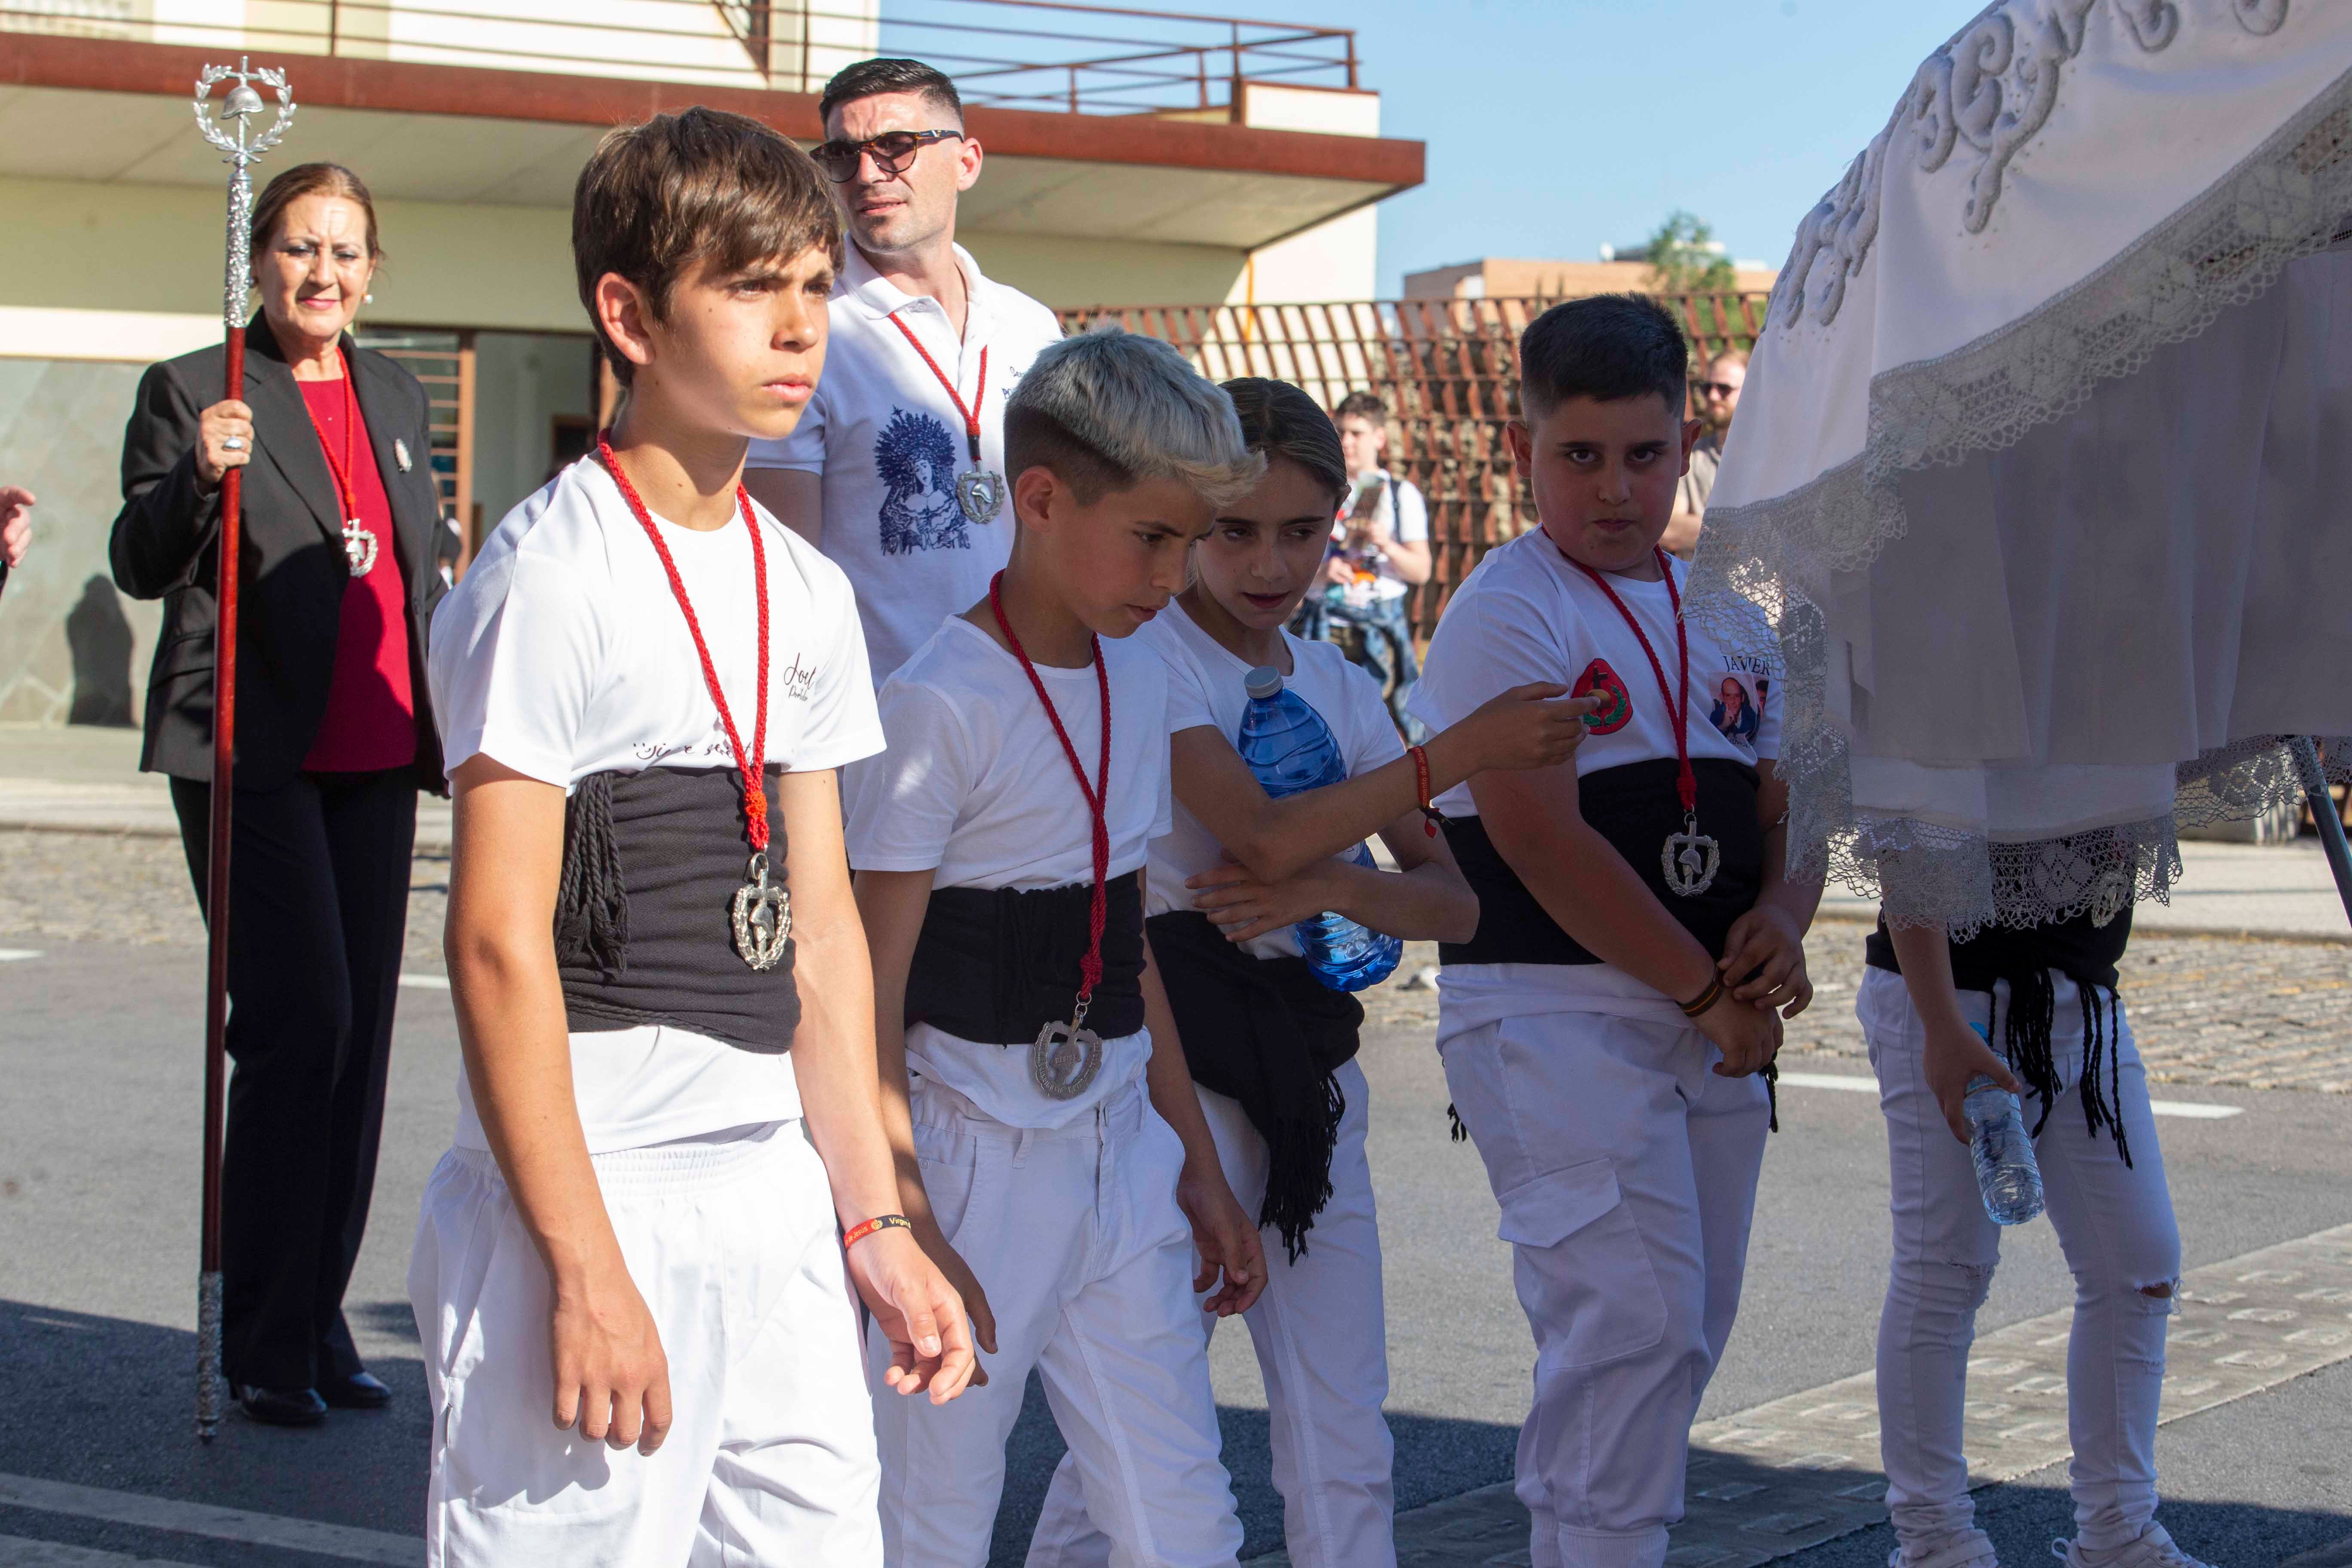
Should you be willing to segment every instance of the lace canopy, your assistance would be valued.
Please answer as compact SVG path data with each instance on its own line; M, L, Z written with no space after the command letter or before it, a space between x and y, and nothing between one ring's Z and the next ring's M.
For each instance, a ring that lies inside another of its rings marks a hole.
M2178 868L2177 826L2255 814L2303 794L2284 736L2322 736L2336 778L2352 768L2352 247L2338 243L2352 220L2352 6L2311 0L2000 0L1923 64L1884 129L1803 222L1774 296L1707 514L1686 612L1727 637L1765 605L1788 670L1780 767L1791 783L1791 854L1886 900L1890 919L1948 923L1958 935L2164 897Z

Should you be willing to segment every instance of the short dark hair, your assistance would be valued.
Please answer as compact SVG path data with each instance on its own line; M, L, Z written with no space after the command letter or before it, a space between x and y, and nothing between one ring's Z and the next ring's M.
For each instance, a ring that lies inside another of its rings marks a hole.
M951 113L961 128L964 110L959 93L948 77L931 66L911 58L875 58L853 64L835 75L826 85L819 103L820 122L828 122L835 109L851 101L890 93L915 93Z
M359 176L346 166L329 162L313 162L287 168L269 182L254 207L250 225L250 247L257 256L273 240L288 208L293 202L313 195L351 200L362 209L365 221L366 246L371 259L380 259L383 254L378 239L377 221L370 192Z
M1645 295L1601 294L1567 301L1547 310L1527 327L1520 339L1520 416L1532 420L1570 398L1584 397L1606 403L1655 394L1678 418L1685 405L1690 350L1680 326L1665 309Z
M1243 377L1221 384L1233 403L1246 446L1269 458L1287 458L1307 470L1337 500L1349 489L1349 478L1335 426L1309 395L1291 383L1270 378Z
M843 259L841 231L826 184L808 155L777 132L750 118L698 106L608 132L583 170L575 187L572 235L578 289L604 352L623 385L629 384L635 367L605 336L593 302L598 280L608 272L643 289L656 320L664 316L675 284L699 262L721 273L822 247L837 269Z
M1330 417L1333 421L1349 417L1360 417L1375 424L1384 426L1389 415L1387 405L1379 395L1368 390L1349 394L1332 411Z

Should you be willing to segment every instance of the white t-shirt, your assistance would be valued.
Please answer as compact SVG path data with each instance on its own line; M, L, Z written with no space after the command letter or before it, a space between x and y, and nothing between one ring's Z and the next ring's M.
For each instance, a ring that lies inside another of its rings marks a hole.
M1377 482L1377 515L1386 515L1393 540L1406 543L1425 542L1429 536L1427 508L1423 495L1412 482L1397 480L1383 468L1356 482ZM1375 578L1369 585L1369 599L1385 601L1402 598L1412 586L1398 574L1393 560L1383 554ZM1345 540L1354 506L1352 492L1335 526L1335 539Z
M794 433L779 442L753 442L747 466L822 475L822 549L846 573L856 591L874 682L885 680L946 619L976 604L1008 557L1014 525L1009 492L998 514L985 523L970 523L956 501L956 478L971 467L965 423L948 391L892 319L911 329L969 407L978 398L982 468L1006 479L1002 431L1004 400L1038 352L1062 336L1055 313L1024 294L984 278L967 251L955 249L971 300L961 342L940 302L909 295L882 278L853 243L829 304L829 341L823 374Z
M574 463L509 513L434 615L428 679L449 772L478 754L566 790L596 772L734 767L734 752L709 694L698 652L656 551L608 472L593 457ZM835 769L877 751L883 742L849 587L839 570L761 509L770 603L770 697L765 761L794 773ZM650 1052L640 1030L572 1035L574 1092L593 1153L800 1115L789 1056L761 1055L681 1030L665 1029ZM757 616L749 534L740 518L707 533L656 520L700 622L728 703L748 744L756 709ZM465 1075L460 1075L459 1146L487 1148Z
M1172 734L1202 726L1214 730L1229 745L1236 740L1249 701L1244 682L1251 666L1224 648L1190 617L1180 603L1172 603L1134 637L1158 653L1169 669L1169 730ZM1294 667L1285 684L1329 724L1351 777L1403 756L1403 748L1376 682L1332 643L1300 639L1284 633ZM1184 886L1186 879L1229 858L1217 837L1176 800L1171 830L1150 846L1146 916L1194 909L1194 892ZM1242 944L1255 957L1299 956L1295 927L1284 927Z
M1018 660L971 623L957 616L945 621L883 687L879 702L888 751L848 770L845 794L850 864L863 871L935 871L933 887L1036 889L1092 883L1091 817L1064 749ZM1129 638L1100 643L1112 700L1110 773L1106 793L1110 879L1143 867L1150 840L1170 831L1168 678L1160 658ZM1151 1047L1148 1030L1104 1042L1105 1064L1087 1093L1072 1100L1049 1100L1031 1082L1027 1047L973 1042L918 1024L906 1034L909 1068L970 1098L982 1112L1007 1125L1043 1128L1071 1124L1141 1076ZM1082 668L1036 668L1092 784L1101 759L1101 695L1092 665Z
M1579 775L1677 753L1673 727L1650 656L1601 589L1538 528L1489 552L1449 601L1407 709L1433 731L1451 725L1506 689L1535 680L1568 684L1578 696L1601 692L1618 697L1575 754ZM1675 1001L1611 965L1454 964L1442 973L1440 1038L1500 1017L1552 1011L1592 1011L1683 1022ZM1699 625L1688 625L1689 674L1688 755L1752 764L1777 757L1784 684L1777 661L1728 652ZM1609 574L1608 583L1640 624L1670 683L1678 678L1675 617L1667 584ZM1439 806L1449 817L1477 815L1466 783L1439 796ZM1687 564L1669 557L1677 592L1686 579Z

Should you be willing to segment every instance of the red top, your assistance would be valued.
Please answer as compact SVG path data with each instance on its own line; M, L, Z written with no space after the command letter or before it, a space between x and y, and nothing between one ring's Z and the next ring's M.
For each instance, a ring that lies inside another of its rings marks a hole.
M348 433L352 458L348 478L355 491L358 518L378 541L377 559L366 576L351 579L341 603L340 630L326 709L303 767L321 772L364 772L404 766L415 761L417 742L405 610L406 585L394 542L393 514L362 416L341 380L297 381L321 441L331 444L331 473L341 464L345 449L347 408L357 423ZM335 551L341 554L339 518Z

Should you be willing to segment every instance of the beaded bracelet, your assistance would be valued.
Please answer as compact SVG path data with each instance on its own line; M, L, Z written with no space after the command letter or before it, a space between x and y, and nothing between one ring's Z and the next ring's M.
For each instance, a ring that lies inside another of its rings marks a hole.
M1425 818L1424 832L1431 837L1436 837L1445 818L1434 806L1432 800L1430 769L1424 747L1415 744L1405 749L1416 766L1418 809Z
M845 1250L877 1232L887 1229L912 1229L911 1221L902 1215L892 1214L873 1217L851 1228L845 1233L843 1243Z

